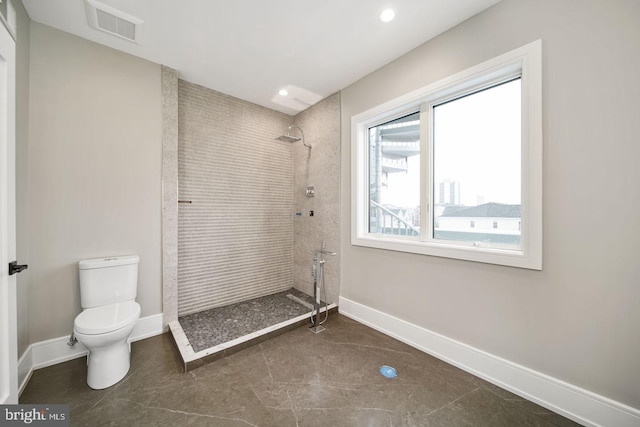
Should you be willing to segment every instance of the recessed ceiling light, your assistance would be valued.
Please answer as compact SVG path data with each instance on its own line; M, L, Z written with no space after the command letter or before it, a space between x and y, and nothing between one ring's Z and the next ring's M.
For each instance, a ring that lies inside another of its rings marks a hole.
M297 112L302 111L315 104L323 98L323 96L302 88L292 85L288 85L280 88L274 95L272 102L291 110L293 110ZM286 95L282 95L282 93L286 93Z
M384 23L385 23L389 22L393 20L395 16L395 11L392 9L384 9L379 15L379 20Z

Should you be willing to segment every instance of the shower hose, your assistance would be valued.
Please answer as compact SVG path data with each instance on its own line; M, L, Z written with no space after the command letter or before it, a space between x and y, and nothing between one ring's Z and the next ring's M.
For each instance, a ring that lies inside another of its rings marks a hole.
M318 326L324 324L328 318L328 305L327 301L325 281L324 272L324 260L318 261L317 256L315 260L314 258L314 263L319 262L320 265L319 272L314 275L314 289L320 284L324 294L325 315L324 320L318 322ZM316 326L316 321L314 321L315 301L314 302L314 308L311 312L310 318L313 325ZM317 321L320 317L319 309L320 305L318 305L318 311L316 315L316 319Z

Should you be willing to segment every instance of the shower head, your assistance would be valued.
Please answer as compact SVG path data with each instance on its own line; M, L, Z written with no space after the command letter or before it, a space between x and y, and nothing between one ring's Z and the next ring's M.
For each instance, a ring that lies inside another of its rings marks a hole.
M298 141L302 139L301 138L289 135L290 134L285 134L287 135L282 135L276 138L276 140L293 143Z
M311 145L307 144L304 140L304 134L302 130L299 126L295 125L290 125L287 130L287 133L276 138L276 140L293 143L302 140L303 145L306 147L311 148ZM291 133L288 132L292 129L296 129L300 132L301 136L302 137L297 137L289 134Z

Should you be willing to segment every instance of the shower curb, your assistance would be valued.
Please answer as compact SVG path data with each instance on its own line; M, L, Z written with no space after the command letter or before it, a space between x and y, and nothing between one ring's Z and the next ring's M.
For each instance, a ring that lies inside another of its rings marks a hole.
M233 340L198 352L194 352L181 326L178 321L170 322L169 327L175 344L181 359L183 367L185 373L197 368L238 352L290 331L310 324L308 313L302 315L289 320L249 334ZM338 313L338 308L337 304L330 304L328 308L329 314ZM324 306L320 312L325 312Z

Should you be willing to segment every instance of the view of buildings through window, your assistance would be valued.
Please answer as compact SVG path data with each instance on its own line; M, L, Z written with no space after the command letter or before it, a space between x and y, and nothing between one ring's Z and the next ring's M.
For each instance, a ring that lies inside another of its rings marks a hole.
M521 201L521 82L519 78L432 106L432 144L433 155L431 175L432 188L430 194L433 211L429 218L433 223L433 239L519 245L521 225L520 205ZM421 228L420 219L421 208L420 153L420 112L415 113L369 128L369 232L377 234L419 236Z
M416 112L411 114L369 129L369 232L383 234L418 236L420 232L420 114Z

